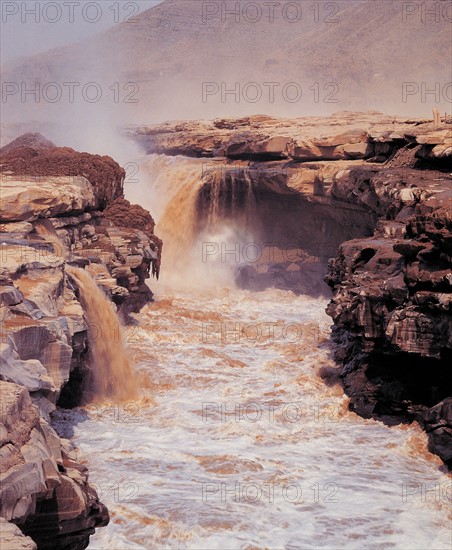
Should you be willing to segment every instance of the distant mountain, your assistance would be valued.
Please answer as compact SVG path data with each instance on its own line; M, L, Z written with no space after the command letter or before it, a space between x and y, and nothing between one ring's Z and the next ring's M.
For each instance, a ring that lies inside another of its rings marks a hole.
M443 112L451 109L452 89L446 85L451 81L452 37L449 10L441 10L438 20L421 10L422 3L408 3L397 0L359 0L275 2L273 15L267 2L240 2L241 9L236 16L231 14L238 2L204 2L197 0L168 0L136 17L136 22L124 22L85 42L67 45L26 59L4 71L2 81L60 83L64 101L68 96L68 88L63 87L64 82L79 82L78 94L88 82L96 82L102 91L102 103L129 122L153 122L166 119L190 119L263 113L280 116L300 116L310 114L326 114L345 109L379 109L390 113L430 115L433 105ZM423 89L434 89L439 85L440 97L422 94ZM51 103L43 100L39 106L42 113ZM419 8L413 13L408 13L407 5ZM410 94L403 100L403 84ZM36 111L36 106L27 102L26 108ZM441 0L438 4L447 8L447 1ZM235 91L222 97L222 92ZM222 13L224 4L229 13Z

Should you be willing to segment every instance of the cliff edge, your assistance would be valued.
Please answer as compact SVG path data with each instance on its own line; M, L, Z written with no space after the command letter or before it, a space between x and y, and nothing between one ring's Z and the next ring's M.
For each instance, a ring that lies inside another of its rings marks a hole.
M67 273L67 264L87 270L116 306L119 315L125 321L153 297L145 281L153 274L158 277L162 242L154 235L154 223L149 213L125 200L123 196L124 171L113 159L58 147L38 134L26 134L0 150L1 182L0 227L0 289L1 343L0 389L2 404L0 415L0 516L18 527L35 541L39 548L85 548L94 529L108 523L108 512L89 483L87 468L78 463L70 442L60 438L52 427L51 416L57 406L71 407L90 399L88 322L80 300L78 285ZM18 541L16 532L2 523L2 530L18 544L27 543L25 537ZM141 225L132 222L138 211Z

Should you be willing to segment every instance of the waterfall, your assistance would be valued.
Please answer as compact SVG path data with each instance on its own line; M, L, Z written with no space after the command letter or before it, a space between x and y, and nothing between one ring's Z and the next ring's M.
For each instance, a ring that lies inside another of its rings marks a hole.
M243 231L249 230L257 221L256 200L253 183L252 179L248 170L244 167L228 169L227 164L214 172L203 182L208 190L208 198L204 200L203 208L206 212L207 230L215 233L227 219Z
M148 177L148 186L143 205L156 213L156 232L163 239L165 251L162 263L162 271L164 280L176 285L190 286L207 285L234 286L234 268L238 266L234 260L234 266L226 262L222 250L232 250L237 246L254 240L252 234L257 226L256 205L253 183L245 166L230 166L200 159L189 159L181 157L166 157L162 155L151 155L144 164L144 171ZM218 250L217 256L211 254L206 262L205 253L206 246L215 246ZM160 197L156 201L156 188ZM167 206L163 206L162 196L165 200Z
M256 293L218 283L232 268L217 255L218 263L203 262L198 244L204 239L233 250L233 244L258 235L265 224L284 242L294 237L284 234L291 228L305 226L304 232L294 234L303 244L322 234L315 224L310 201L291 211L286 200L271 200L271 187L255 186L257 178L247 170L220 169L225 174L207 174L200 159L153 156L146 165L148 175L144 206L152 210L154 198L160 194L156 210L157 234L164 239L163 278L154 285L156 302L139 313L139 331L129 344L150 384L143 393L152 396L152 402L121 408L116 415L98 415L76 425L76 442L100 486L107 488L102 495L114 518L109 528L97 533L92 548L272 548L276 541L281 548L314 548L320 539L327 548L341 548L382 547L407 548L416 540L418 547L450 549L450 503L446 497L450 479L436 467L439 460L418 448L426 449L427 436L415 425L390 427L358 416L348 410L348 399L340 388L328 341L331 322L324 312L326 300L273 288ZM82 300L90 324L100 315L107 325L101 334L112 335L110 323L80 283ZM330 373L329 385L320 379L319 372ZM131 375L119 375L120 386L132 379ZM101 381L117 370L112 368L104 375L96 369ZM100 367L111 362L100 354ZM276 534L267 525L282 525ZM107 344L109 354L119 355Z
M66 271L77 283L80 294L79 298L85 313L89 327L88 336L91 366L92 390L95 396L100 397L112 398L122 401L136 398L138 391L137 383L132 370L123 342L122 329L117 316L110 302L88 272L83 269L66 265Z
M67 258L69 254L69 250L61 240L56 231L52 223L49 219L43 219L35 221L33 225L36 233L37 234L45 239L46 241L51 243L53 247L55 255L62 258Z
M190 255L192 245L195 240L196 226L196 200L201 184L201 178L192 178L187 176L185 184L176 194L169 203L163 214L161 221L157 226L158 233L164 241L165 253L163 260L163 266L169 266L169 270L182 269L186 264Z
M124 344L122 328L113 306L94 279L86 270L74 267L66 264L65 269L67 274L75 280L79 289L79 296L88 324L88 336L91 367L91 384L90 391L97 397L113 398L122 401L136 398L138 391L138 385L130 364ZM34 222L35 232L53 245L55 255L65 258L69 258L69 250L60 239L51 221L44 219Z

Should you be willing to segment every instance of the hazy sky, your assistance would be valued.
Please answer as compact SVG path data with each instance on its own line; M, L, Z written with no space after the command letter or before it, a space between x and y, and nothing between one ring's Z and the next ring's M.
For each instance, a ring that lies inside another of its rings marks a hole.
M11 0L0 0L1 12L1 60L2 64L15 57L32 55L71 42L75 42L86 38L133 17L134 14L144 11L158 4L164 0L99 0L95 1L87 0Z

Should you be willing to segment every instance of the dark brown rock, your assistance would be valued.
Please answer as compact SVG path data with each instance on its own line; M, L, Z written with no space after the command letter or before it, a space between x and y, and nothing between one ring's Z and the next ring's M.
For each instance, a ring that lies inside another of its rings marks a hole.
M436 171L383 167L379 170L358 168L337 179L330 192L374 210L380 217L374 237L342 243L337 257L330 261L327 281L335 293L326 311L336 324L332 335L337 344L336 358L342 366L341 376L345 390L350 397L350 408L363 416L379 418L389 423L418 421L429 432L429 448L451 466L452 446L452 430L450 424L450 396L452 392L452 373L450 368L452 355L452 256L450 247L452 202L447 190L451 177ZM393 220L398 220L396 230L392 230Z
M1 171L15 175L39 178L44 178L48 176L84 176L93 186L95 196L97 200L97 207L101 209L105 208L107 204L116 198L123 196L123 187L125 172L114 160L109 157L77 152L70 148L64 147L57 147L43 138L33 138L34 134L27 134L0 149L0 161Z

